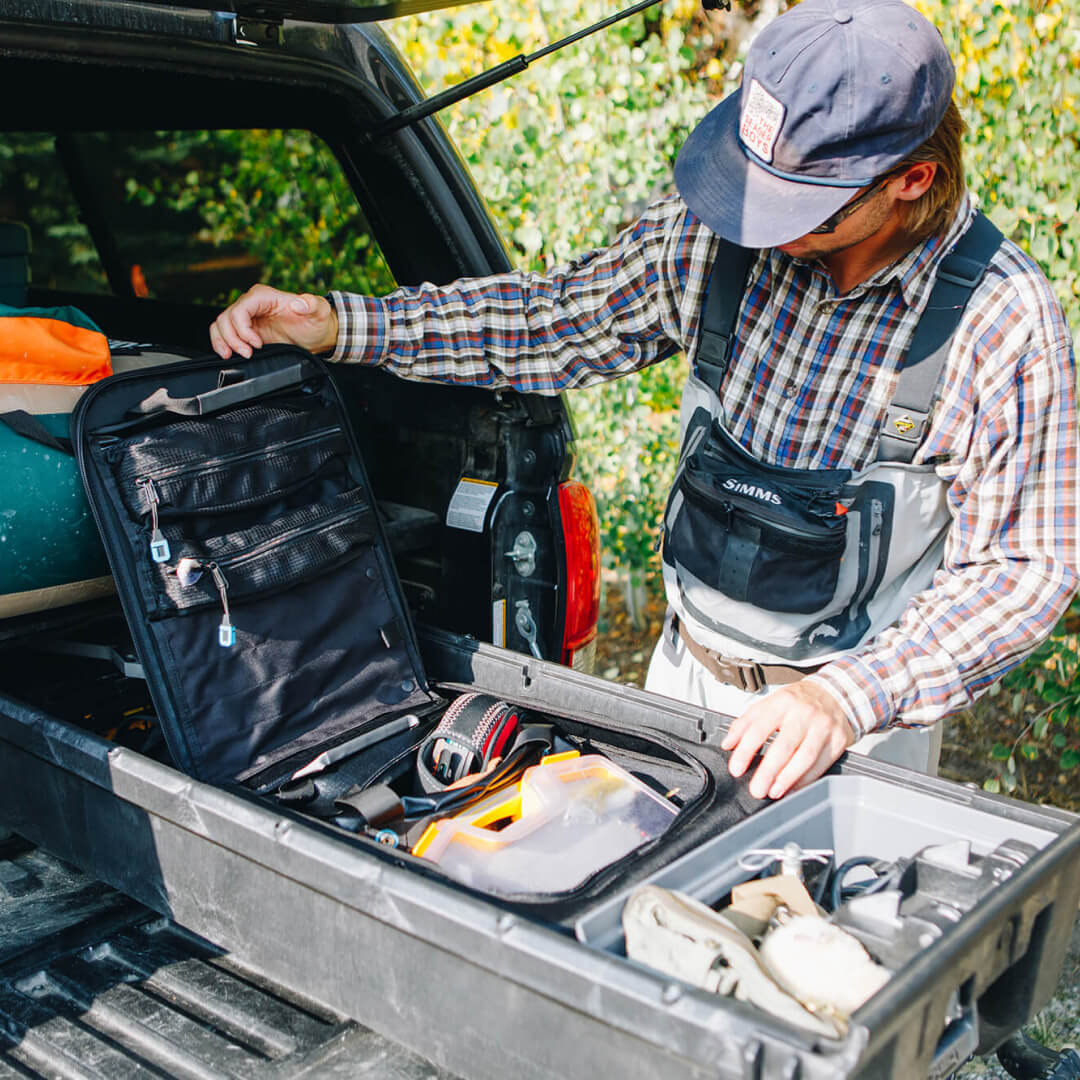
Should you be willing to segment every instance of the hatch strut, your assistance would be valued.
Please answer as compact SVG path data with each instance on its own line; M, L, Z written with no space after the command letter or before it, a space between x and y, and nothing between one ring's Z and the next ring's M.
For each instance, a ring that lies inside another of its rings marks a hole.
M661 0L641 0L632 6L527 55L521 54L418 103L404 109L374 127L371 138L379 138L412 124L526 69L532 62L657 4ZM721 8L730 10L732 0L703 0L703 7L710 10Z

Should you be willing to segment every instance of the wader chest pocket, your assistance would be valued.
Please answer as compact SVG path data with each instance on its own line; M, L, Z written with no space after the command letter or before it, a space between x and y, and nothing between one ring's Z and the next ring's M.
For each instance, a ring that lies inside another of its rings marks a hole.
M718 460L714 456L700 451L685 459L666 512L664 560L732 599L779 613L811 614L829 607L835 600L846 545L847 511L841 503L842 482L799 483L797 470L784 470L792 479L779 480L775 470L759 473Z

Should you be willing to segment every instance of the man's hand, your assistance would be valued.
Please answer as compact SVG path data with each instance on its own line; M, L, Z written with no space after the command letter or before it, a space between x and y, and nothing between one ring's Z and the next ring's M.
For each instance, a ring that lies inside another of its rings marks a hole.
M209 329L212 348L223 359L228 359L234 352L248 359L254 350L271 343L283 343L297 345L311 352L320 352L334 347L337 339L338 325L336 314L327 299L315 295L284 292L262 284L254 286L219 315Z
M733 750L729 763L729 771L733 777L741 776L771 734L777 733L749 785L750 794L757 798L779 798L791 790L803 787L823 774L855 740L856 736L839 702L822 686L805 680L777 690L753 705L734 721L721 745L723 750Z

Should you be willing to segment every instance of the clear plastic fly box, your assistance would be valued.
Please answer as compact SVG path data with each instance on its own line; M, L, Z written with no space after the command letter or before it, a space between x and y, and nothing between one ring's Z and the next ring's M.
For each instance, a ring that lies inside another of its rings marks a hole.
M666 831L677 811L672 803L604 756L571 752L551 756L525 772L519 782L496 792L456 816L433 823L418 843L413 852L439 864L446 873L475 888L503 893L556 891L574 888L592 874Z

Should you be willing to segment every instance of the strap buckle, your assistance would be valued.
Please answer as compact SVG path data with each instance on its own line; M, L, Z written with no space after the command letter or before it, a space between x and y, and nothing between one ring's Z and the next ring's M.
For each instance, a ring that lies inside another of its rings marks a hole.
M767 685L765 673L761 665L755 662L728 659L717 656L716 661L717 674L721 680L737 687L744 692L755 693Z
M937 278L962 287L966 289L973 289L979 282L986 268L986 264L979 260L960 255L952 254L943 259L937 274Z
M731 346L731 336L704 327L701 332L701 337L694 359L695 374L714 392L718 395L728 366Z

